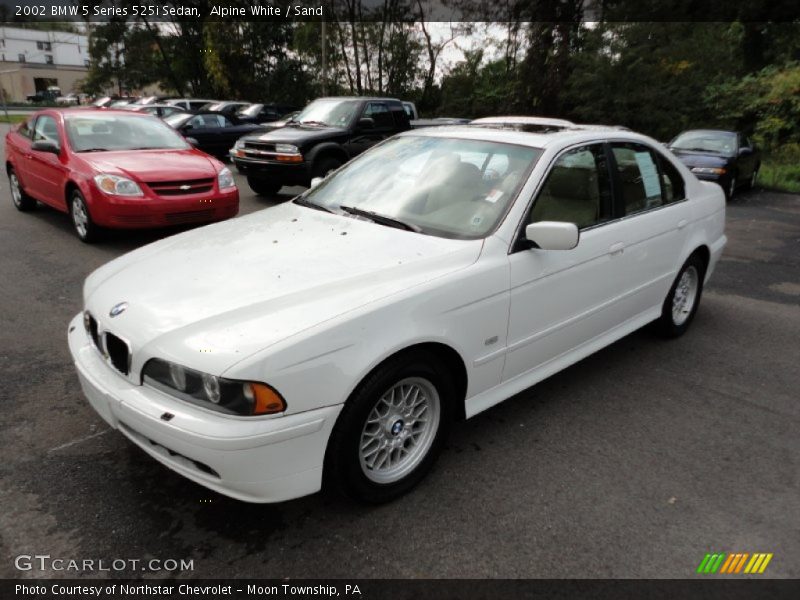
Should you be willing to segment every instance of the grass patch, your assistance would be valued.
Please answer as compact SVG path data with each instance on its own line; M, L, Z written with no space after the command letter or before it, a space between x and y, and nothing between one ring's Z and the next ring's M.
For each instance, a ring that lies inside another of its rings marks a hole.
M759 171L758 184L763 187L776 190L795 193L800 193L800 165L796 164L782 164L765 159Z
M7 116L4 113L0 112L0 123L9 123L13 124L20 123L28 119L30 115L11 114Z

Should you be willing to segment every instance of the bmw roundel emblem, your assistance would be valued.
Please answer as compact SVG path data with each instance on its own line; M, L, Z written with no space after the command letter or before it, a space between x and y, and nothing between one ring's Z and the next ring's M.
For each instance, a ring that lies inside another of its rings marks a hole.
M124 312L128 307L128 302L122 302L115 305L111 308L109 312L109 316L113 318Z
M404 424L402 420L398 420L392 425L391 430L392 435L398 435L402 430L404 426Z

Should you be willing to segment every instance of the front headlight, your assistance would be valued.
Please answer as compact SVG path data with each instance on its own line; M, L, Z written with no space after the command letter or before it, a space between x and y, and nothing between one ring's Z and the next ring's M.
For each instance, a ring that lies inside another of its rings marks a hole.
M242 149L246 146L244 140L240 139L235 142L233 149Z
M703 174L724 175L726 172L726 168L698 167L692 167L691 169L692 173Z
M280 394L270 386L265 383L234 380L219 377L156 358L147 361L142 373L142 382L178 398L218 412L244 416L253 416L279 413L286 410L286 403Z
M275 149L276 153L289 154L296 154L300 152L297 146L289 144L276 144Z
M127 178L110 174L100 174L94 177L94 180L99 189L103 192L110 195L127 196L142 196L143 192L137 183Z
M219 189L223 189L232 188L236 187L236 185L231 171L226 167L219 172L218 177L218 183Z

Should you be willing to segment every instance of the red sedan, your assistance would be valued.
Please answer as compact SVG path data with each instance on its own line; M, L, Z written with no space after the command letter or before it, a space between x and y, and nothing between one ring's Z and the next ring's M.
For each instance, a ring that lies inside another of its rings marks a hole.
M6 165L13 203L21 212L33 209L38 201L70 214L76 234L84 242L94 241L104 228L145 228L223 220L237 215L239 203L238 191L231 173L221 162L192 147L186 140L159 119L126 111L90 111L77 109L41 110L6 136Z

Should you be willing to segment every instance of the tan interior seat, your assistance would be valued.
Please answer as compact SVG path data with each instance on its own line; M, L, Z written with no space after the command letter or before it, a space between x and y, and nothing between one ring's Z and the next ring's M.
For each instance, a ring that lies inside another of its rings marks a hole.
M531 222L546 221L557 221L574 223L579 227L585 227L598 222L600 202L597 178L594 169L578 167L555 166L536 201L531 216Z

